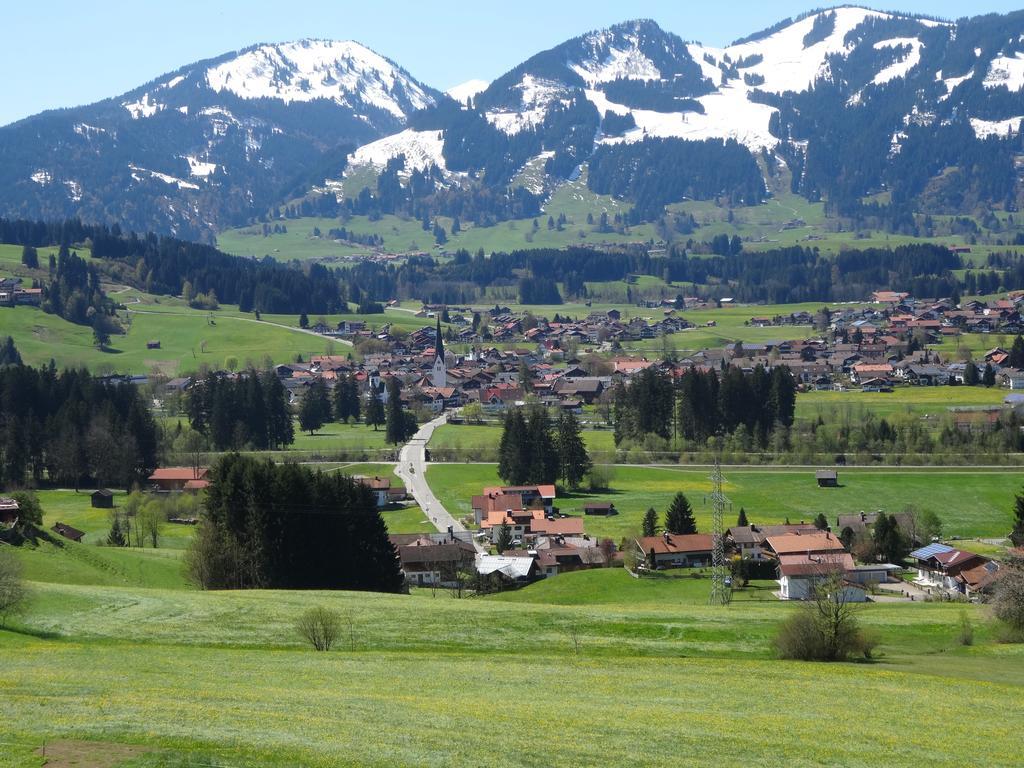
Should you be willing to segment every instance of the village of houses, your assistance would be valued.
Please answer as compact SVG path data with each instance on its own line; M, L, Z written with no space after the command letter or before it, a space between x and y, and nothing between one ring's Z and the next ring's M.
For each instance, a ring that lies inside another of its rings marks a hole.
M352 376L364 391L386 398L385 379L395 375L403 381L402 397L409 408L438 414L478 403L484 413L499 414L532 396L545 405L577 411L602 402L614 383L653 365L676 377L692 368L788 366L803 389L860 389L882 393L896 386L937 386L964 379L965 363L944 360L925 345L962 333L1018 334L1024 327L1020 312L1024 296L954 307L949 301L917 300L902 293L880 292L872 296L873 306L835 308L823 313L750 318L748 325L784 329L812 326L819 332L809 339L727 345L672 359L655 360L614 354L623 342L679 333L694 325L676 313L708 306L688 300L661 303L662 319L653 324L638 318L623 322L620 310L595 313L582 320L536 318L499 306L488 311L486 336L470 325L468 308L426 307L417 315L437 321L398 339L386 325L372 332L363 321L342 321L336 328L313 327L326 336L354 340L374 338L390 351L365 354L359 362L349 355L321 355L302 362L276 365L276 372L296 402L314 380L332 385L341 376ZM655 535L617 543L587 535L586 517L619 514L611 502L595 502L585 507L583 517L559 514L555 486L483 488L472 500L472 530L391 535L410 586L454 587L473 571L496 588L511 588L571 571L631 564L637 577L667 569L702 569L710 566L714 541L711 533ZM856 562L836 533L849 527L857 535L871 530L876 514L839 515L833 528L822 530L810 523L732 527L725 532L725 548L732 561L752 561L776 580L778 599L805 599L826 576L839 573L851 600L978 599L990 590L1000 570L998 561L945 543L919 540L906 520L902 533L914 547L906 564ZM149 478L152 492L199 492L206 486L205 469L165 467ZM1008 366L1010 351L996 346L977 363L991 366L997 385L1011 391L1024 389L1024 371ZM382 508L402 502L407 492L384 477L363 477ZM599 365L583 364L574 353L583 344L608 353ZM446 349L440 322L442 311L457 331L449 332L449 343L471 350L460 355ZM189 376L165 383L167 394L184 393L196 382ZM1005 405L981 410L984 414L1020 406L1024 396L1009 393ZM826 470L810 480L824 486L837 484L836 471ZM7 520L18 515L10 500L2 500L0 514ZM54 532L72 539L81 532L57 522ZM503 533L512 541L511 549L496 550ZM93 495L93 505L105 505L104 490ZM921 348L906 352L911 338L919 339Z

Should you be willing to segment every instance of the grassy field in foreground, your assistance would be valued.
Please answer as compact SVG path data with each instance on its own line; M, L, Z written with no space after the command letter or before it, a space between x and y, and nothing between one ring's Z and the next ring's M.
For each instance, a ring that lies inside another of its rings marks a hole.
M683 754L725 767L757 764L875 766L883 754L886 766L960 766L964 754L985 765L1013 765L1018 753L1016 724L1024 717L1024 647L993 645L982 608L937 604L867 606L860 620L880 633L879 660L871 664L816 665L774 661L769 646L774 627L793 607L775 602L737 602L725 610L706 606L707 580L635 582L618 569L563 576L517 593L514 611L508 597L457 600L423 591L410 597L346 593L270 592L211 593L35 584L35 603L13 632L0 632L0 687L4 692L4 731L0 752L4 766L41 766L36 747L55 740L78 739L144 745L152 751L125 766L216 766L271 768L299 766L592 766L618 763L624 754L636 766L676 765ZM310 605L327 605L342 615L342 639L334 652L319 655L300 647L292 623ZM525 693L530 706L516 710L515 724L544 748L503 750L483 737ZM624 601L610 605L558 605L550 591L621 595ZM976 646L963 648L954 640L962 609L977 623ZM940 691L926 707L915 711L911 728L902 715L923 691ZM965 710L971 712L971 728L949 727Z
M754 469L726 467L724 489L731 502L726 511L727 524L732 524L741 506L753 522L765 524L812 519L821 511L834 526L837 514L880 510L897 513L907 506L933 510L943 519L945 536L1004 537L1011 529L1013 498L1024 481L1021 471L1005 470L861 469L840 470L841 488L817 489L812 469ZM652 505L661 516L678 490L686 493L694 509L699 531L709 531L711 520L709 468L649 467L621 465L612 468L611 493L579 493L559 498L556 504L563 513L580 514L586 501L613 501L621 514L611 517L586 517L586 531L597 536L618 539L638 533L644 512ZM445 507L456 516L471 514L470 498L484 487L501 484L494 465L433 464L427 470L431 488Z

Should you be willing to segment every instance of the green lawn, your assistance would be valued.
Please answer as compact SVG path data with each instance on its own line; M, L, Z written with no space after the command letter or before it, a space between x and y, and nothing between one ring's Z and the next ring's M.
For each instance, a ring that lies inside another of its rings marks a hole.
M485 455L496 461L496 453L502 430L501 425L446 424L434 431L430 444L431 448L453 449L466 452L466 456L473 456L479 460L484 460ZM581 433L590 453L610 453L615 451L613 431L609 430L586 430Z
M1011 530L1013 496L1020 490L1024 475L1014 470L961 470L852 468L840 471L841 488L817 489L812 469L751 469L727 466L725 491L731 503L727 509L727 525L731 525L742 506L752 522L765 524L812 519L821 512L834 524L837 514L884 509L892 514L910 506L933 510L943 519L945 536L1003 537ZM710 470L706 468L619 466L612 468L611 493L579 493L560 497L556 503L563 513L580 514L587 501L613 501L621 514L611 517L586 517L586 532L619 541L622 537L638 533L644 511L653 506L661 516L677 491L686 493L693 506L699 530L708 531L711 523ZM432 490L449 511L457 516L471 514L471 497L487 486L501 485L494 465L434 464L427 471Z
M817 418L820 414L828 421L847 414L854 415L861 408L882 417L896 414L939 415L948 412L951 407L994 405L1001 404L1008 393L1005 389L977 387L908 387L895 387L891 393L865 393L858 390L843 392L812 392L800 393L797 398L797 419Z
M15 625L21 632L0 632L0 687L4 692L3 765L40 766L35 748L58 739L76 739L144 745L153 751L125 765L142 766L476 766L606 765L628 754L631 766L677 765L681 753L720 765L778 764L864 766L891 766L960 766L965 753L982 765L1012 765L1019 755L1017 725L1024 716L1024 647L993 645L982 608L937 604L867 606L861 622L879 631L879 663L820 665L772 661L769 637L791 606L765 601L738 601L724 609L706 606L707 579L633 581L623 570L559 576L513 597L457 600L425 589L410 597L347 593L275 592L217 593L36 584L32 610ZM293 627L296 616L312 605L326 605L342 615L342 638L334 653L317 654L302 648ZM527 688L530 705L516 709L514 720L543 749L499 749L487 735ZM977 624L976 646L963 649L953 638L963 609ZM573 592L617 595L621 603L571 605ZM913 728L899 715L924 691L942 691L913 715ZM965 711L971 712L971 728L949 727Z
M275 362L290 362L299 353L307 360L310 355L324 353L328 344L340 345L314 336L229 314L214 314L212 325L207 313L179 308L161 309L159 314L149 314L149 309L131 314L132 321L127 334L112 337L110 346L105 352L94 347L91 328L73 324L35 307L0 308L3 333L11 335L25 362L34 365L43 365L54 359L60 367L87 367L94 371L106 370L127 373L147 373L157 368L170 375L183 371L194 371L204 364L212 368L223 368L228 358L234 358L241 367L249 363L260 365L267 356ZM147 350L147 341L160 341L161 349Z

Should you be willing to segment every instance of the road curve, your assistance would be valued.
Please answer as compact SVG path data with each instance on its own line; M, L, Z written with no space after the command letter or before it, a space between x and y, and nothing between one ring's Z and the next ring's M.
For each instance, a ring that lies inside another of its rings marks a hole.
M432 492L427 482L426 475L427 466L425 450L436 428L446 423L448 414L442 415L423 425L402 449L399 454L399 460L395 473L404 483L426 515L440 532L447 533L449 526L454 531L466 531L465 526L450 514ZM482 551L480 544L475 544L478 550Z

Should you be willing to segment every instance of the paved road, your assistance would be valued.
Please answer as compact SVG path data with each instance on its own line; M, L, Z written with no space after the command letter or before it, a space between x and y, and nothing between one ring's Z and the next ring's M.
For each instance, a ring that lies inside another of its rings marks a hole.
M401 450L395 473L404 483L426 515L440 532L446 533L449 527L456 531L466 531L465 527L448 512L432 492L426 480L427 464L425 454L425 449L435 429L447 422L447 414L443 414L437 418L423 425L419 430ZM474 544L479 551L483 551L479 544Z

